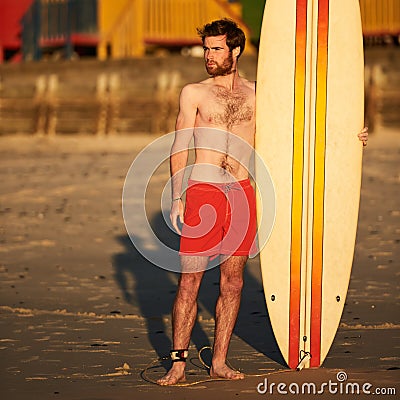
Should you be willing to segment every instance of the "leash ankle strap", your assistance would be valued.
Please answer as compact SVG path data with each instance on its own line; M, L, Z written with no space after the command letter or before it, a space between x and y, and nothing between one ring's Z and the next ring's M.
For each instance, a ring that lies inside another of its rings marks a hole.
M179 350L172 350L170 351L170 355L172 362L185 362L188 356L188 350L186 349L181 349Z

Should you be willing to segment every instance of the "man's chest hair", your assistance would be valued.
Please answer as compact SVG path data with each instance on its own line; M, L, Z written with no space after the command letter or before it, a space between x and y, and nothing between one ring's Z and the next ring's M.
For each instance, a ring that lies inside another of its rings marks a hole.
M231 91L219 86L211 89L209 98L209 102L207 102L207 107L208 121L220 125L231 127L235 125L239 125L243 122L249 121L252 119L254 112L254 103L252 94L248 91L239 89Z

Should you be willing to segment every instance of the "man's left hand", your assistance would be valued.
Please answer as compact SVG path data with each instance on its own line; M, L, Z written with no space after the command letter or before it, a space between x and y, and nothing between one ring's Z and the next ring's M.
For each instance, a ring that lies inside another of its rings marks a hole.
M368 127L364 127L358 135L357 135L360 141L362 141L364 147L365 146L367 145L368 137Z

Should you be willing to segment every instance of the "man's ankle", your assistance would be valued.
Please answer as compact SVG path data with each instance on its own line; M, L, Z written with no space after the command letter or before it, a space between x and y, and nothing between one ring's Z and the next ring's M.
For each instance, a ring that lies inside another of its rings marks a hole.
M223 357L219 358L215 358L215 356L212 360L211 365L213 368L217 368L226 364L226 359Z
M185 372L186 362L173 362L171 367L170 370L178 371L180 372Z

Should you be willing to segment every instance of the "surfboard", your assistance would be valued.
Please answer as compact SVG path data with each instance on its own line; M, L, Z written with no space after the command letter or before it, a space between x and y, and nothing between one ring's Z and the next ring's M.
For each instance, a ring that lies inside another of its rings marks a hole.
M289 368L318 367L323 363L335 336L344 307L352 267L358 215L361 180L362 144L357 137L363 126L364 95L362 30L358 0L268 0L264 9L257 74L257 96L256 151L268 168L275 188L276 204L275 224L269 239L260 253L264 292L272 327L281 352ZM262 204L263 193L258 194L258 206ZM258 220L262 220L261 211L258 207Z

